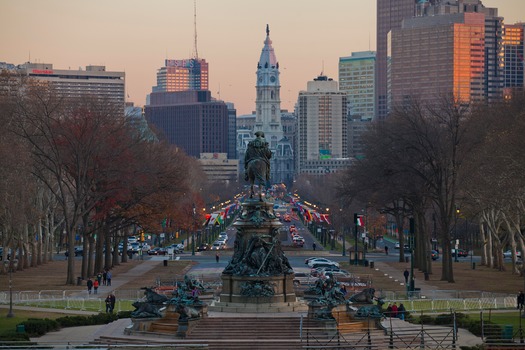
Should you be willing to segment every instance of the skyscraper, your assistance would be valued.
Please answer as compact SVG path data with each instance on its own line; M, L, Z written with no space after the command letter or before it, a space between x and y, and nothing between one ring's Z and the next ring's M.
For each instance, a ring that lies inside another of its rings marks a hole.
M355 52L350 56L339 58L339 90L347 93L348 109L349 115L353 117L359 117L363 119L373 119L375 116L375 79L376 57L375 52L368 51L362 52Z
M402 22L402 27L390 30L388 43L390 68L389 74L389 94L393 104L400 104L409 97L415 97L428 103L436 100L436 96L450 94L463 102L484 101L492 102L501 99L503 88L503 53L502 49L503 31L503 18L499 17L497 9L485 7L480 0L456 0L432 4L422 0L417 9L417 17L405 18Z
M153 87L153 92L174 92L181 91L204 90L208 90L208 64L205 59L193 58L189 59L184 59L180 60L176 59L165 59L165 65L158 70L157 75L157 85Z
M307 90L299 92L297 113L298 117L298 130L296 168L296 173L305 173L318 175L337 171L348 166L349 162L347 151L347 100L346 93L339 91L337 82L325 76L320 76L307 83Z
M212 101L210 91L187 91L183 92L153 92L150 97L150 104L145 106L145 115L148 122L159 134L159 138L164 139L184 150L188 155L199 158L202 153L228 153L229 147L228 138L230 127L228 108L224 101Z
M387 66L388 34L392 29L401 27L401 23L404 18L409 18L415 15L415 6L419 0L377 0L377 19L376 42L377 46L376 59L376 115L380 118L386 117L388 113L387 78Z
M525 52L525 42L524 37L525 23L518 23L511 25L505 25L505 30L503 46L504 48L504 86L506 90L511 89L519 88L523 89L525 80L524 72L525 60L524 62Z

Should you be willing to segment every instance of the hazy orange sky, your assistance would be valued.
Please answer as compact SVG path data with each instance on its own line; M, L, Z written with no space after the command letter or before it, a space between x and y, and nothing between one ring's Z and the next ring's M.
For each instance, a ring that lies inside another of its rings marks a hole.
M270 34L280 67L282 108L292 111L299 91L306 89L306 83L323 71L330 77L338 79L337 65L339 57L347 56L356 51L375 50L376 0L197 0L198 57L207 59L210 71L210 89L214 96L235 104L238 115L251 113L255 104L255 71L265 37L266 24L270 25ZM164 58L183 59L191 57L194 45L193 0L32 0L0 0L0 61L16 64L28 62L52 63L55 69L76 69L90 65L105 65L108 71L125 71L128 99L141 107L145 102L146 96L156 82L156 72L164 63ZM525 20L525 0L483 0L486 7L498 7L507 24Z

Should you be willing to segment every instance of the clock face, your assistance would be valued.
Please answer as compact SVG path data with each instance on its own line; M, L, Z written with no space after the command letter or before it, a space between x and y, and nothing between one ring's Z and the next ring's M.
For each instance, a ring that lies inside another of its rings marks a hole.
M271 76L270 79L270 80L272 83L275 82L276 79L275 76Z
M263 77L259 77L258 81L261 83L263 81Z

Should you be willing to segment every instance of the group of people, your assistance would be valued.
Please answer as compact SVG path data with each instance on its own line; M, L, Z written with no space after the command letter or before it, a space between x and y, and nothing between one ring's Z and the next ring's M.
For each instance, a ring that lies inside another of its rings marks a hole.
M406 310L403 304L401 303L398 307L395 302L393 304L389 304L386 310L385 315L387 317L400 318L398 319L404 320L405 318L405 314Z
M93 294L98 294L98 288L101 286L111 286L112 276L111 272L107 269L102 270L104 271L99 272L96 276L92 278L90 277L86 283L87 288L88 290L88 294L91 294L93 290Z
M115 295L112 293L111 293L106 297L105 301L106 307L106 313L112 313L115 307L116 299Z

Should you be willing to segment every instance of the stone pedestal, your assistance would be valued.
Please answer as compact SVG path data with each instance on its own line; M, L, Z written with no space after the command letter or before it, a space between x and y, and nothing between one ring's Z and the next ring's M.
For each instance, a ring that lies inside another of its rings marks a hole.
M220 297L220 302L239 303L254 303L258 304L265 303L287 303L296 301L296 296L293 287L293 275L265 276L250 276L228 275L221 275L223 285ZM264 293L266 288L271 288L274 293ZM246 294L251 291L255 292L250 295ZM258 289L262 289L260 294L257 293Z
M283 306L290 306L297 302L293 286L293 271L282 249L278 235L282 224L275 215L273 209L273 203L257 199L248 199L242 205L242 212L233 225L237 230L233 256L221 276L223 284L220 301L214 304L214 309L222 309L227 305L247 305L247 309L254 310L248 305L259 305L254 309L270 312Z

